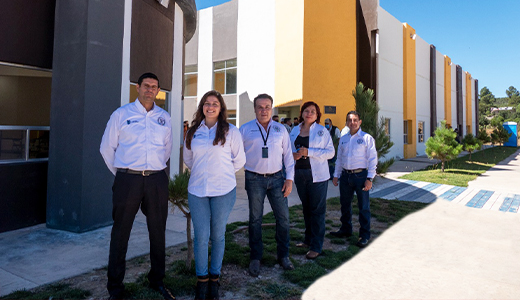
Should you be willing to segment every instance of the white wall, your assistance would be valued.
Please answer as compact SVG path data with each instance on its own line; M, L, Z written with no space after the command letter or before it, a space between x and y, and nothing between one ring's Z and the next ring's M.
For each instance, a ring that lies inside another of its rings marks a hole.
M212 56L213 42L213 7L209 7L198 12L198 23L199 37L198 46L199 44L198 53L198 72L197 95L197 105L202 96L207 92L213 88L213 60Z
M173 48L172 87L170 94L170 109L172 128L172 141L173 139L172 152L170 158L170 175L171 177L179 173L181 148L183 141L183 103L182 99L183 77L183 63L184 41L182 37L184 32L184 18L183 11L176 2L175 4L175 11L174 36L175 36Z
M378 102L380 109L380 116L391 119L390 128L390 133L391 139L394 144L387 156L387 158L397 157L402 158L404 153L403 136L403 24L379 6L378 8L379 45L378 76Z
M274 97L275 86L275 0L240 0L238 4L238 23L237 56L238 73L237 80L237 91L240 101L247 101L243 96L246 92L251 102L255 96L261 93L267 93ZM240 105L237 105L238 109L237 114L237 121L241 113L240 109Z
M430 128L430 45L417 35L416 37L416 124L414 124L416 131L416 151L418 155L425 155L425 143L429 136ZM418 135L418 122L424 122L424 138L423 142L419 142Z

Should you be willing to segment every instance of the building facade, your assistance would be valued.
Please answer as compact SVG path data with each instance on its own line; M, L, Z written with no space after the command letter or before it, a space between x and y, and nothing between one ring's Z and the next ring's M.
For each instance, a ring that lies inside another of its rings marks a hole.
M41 0L37 1L2 1L0 67L0 232L42 223L46 223L48 227L76 232L82 232L111 224L111 187L114 179L99 153L99 146L107 121L117 107L136 100L135 84L142 73L151 71L159 76L162 93L157 102L172 114L174 148L170 161L170 174L177 174L181 167L180 152L182 144L182 91L185 43L192 38L196 25L196 9L194 0L123 0L105 1L83 0L72 1L60 0Z
M425 142L443 119L448 125L457 129L460 135L477 132L478 81L460 67L452 63L449 57L438 52L434 46L421 39L410 24L402 23L383 9L377 0L332 0L328 1L296 0L234 0L198 12L198 28L193 38L186 46L186 69L184 119L191 121L199 100L207 90L216 89L223 94L233 122L238 126L254 118L252 99L261 92L273 95L276 113L281 117L297 117L302 102L311 101L318 103L323 114L322 119L329 118L340 128L344 126L346 113L356 107L352 92L359 81L374 90L380 109L380 117L385 118L388 133L394 143L387 157L409 158L425 154Z

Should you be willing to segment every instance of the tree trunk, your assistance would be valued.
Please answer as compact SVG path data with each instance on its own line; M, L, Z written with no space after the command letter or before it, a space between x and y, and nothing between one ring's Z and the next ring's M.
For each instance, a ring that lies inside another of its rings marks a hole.
M441 171L444 172L444 169L445 163L443 160L441 163Z
M189 214L186 214L187 224L186 228L187 232L187 249L186 268L189 270L191 267L191 262L193 259L193 242L191 232L191 213L187 213Z

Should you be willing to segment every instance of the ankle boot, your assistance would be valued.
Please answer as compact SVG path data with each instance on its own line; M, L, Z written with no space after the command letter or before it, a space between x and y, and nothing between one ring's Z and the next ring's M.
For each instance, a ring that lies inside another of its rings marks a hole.
M213 300L219 300L219 288L220 284L219 279L219 275L215 275L211 274L209 276L209 286L208 290L209 294L208 299Z
M206 300L207 290L208 292L208 286L209 276L207 275L203 276L197 276L198 279L196 287L195 300Z

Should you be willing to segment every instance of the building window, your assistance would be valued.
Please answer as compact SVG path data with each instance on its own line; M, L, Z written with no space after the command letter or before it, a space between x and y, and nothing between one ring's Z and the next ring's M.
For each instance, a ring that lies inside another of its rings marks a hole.
M184 96L186 97L190 97L197 96L197 92L198 70L198 66L196 65L188 65L190 66L185 66L184 81Z
M426 122L420 121L419 120L418 127L418 142L420 143L424 143L424 123Z
M229 60L214 62L214 76L213 81L214 89L218 91L222 94L236 94L237 90L237 58Z
M408 144L408 122L409 121L405 120L403 122L403 138L404 144Z
M47 126L0 126L0 164L4 163L21 162L44 160L48 160L49 148L49 132L50 128Z
M385 135L389 137L390 137L390 118L385 118Z
M227 119L228 123L232 124L236 126L236 110L228 110L227 113L228 117Z

